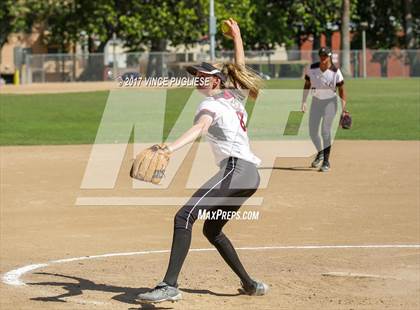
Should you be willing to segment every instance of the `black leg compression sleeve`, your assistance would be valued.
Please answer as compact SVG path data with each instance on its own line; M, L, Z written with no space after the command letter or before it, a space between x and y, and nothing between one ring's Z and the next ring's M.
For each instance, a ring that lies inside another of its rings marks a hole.
M172 286L176 286L178 277L181 269L190 247L191 241L191 231L186 229L174 229L173 239L172 243L170 259L167 271L163 281L168 284Z
M324 156L324 161L328 162L329 160L330 153L331 147L332 146L329 146L325 148L323 152Z
M203 227L203 232L205 236L206 236L210 243L214 245L222 257L225 261L241 280L243 284L247 287L252 287L254 281L250 277L243 266L231 242L221 230L224 225L227 221L211 221L207 220Z

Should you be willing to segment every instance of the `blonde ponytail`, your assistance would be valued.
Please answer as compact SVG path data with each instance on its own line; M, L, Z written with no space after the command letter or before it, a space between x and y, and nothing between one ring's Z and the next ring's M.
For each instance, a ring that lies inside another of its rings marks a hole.
M257 97L259 92L263 85L263 81L259 75L252 69L245 66L241 66L236 64L230 63L224 64L218 64L214 66L218 68L222 71L222 73L227 77L227 81L223 83L222 88L225 88L249 90L249 95L254 101Z

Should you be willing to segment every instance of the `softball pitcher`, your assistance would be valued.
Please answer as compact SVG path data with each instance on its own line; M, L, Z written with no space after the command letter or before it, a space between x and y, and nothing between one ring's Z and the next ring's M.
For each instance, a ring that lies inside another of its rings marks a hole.
M327 47L322 47L319 51L320 62L313 63L310 67L305 76L305 80L301 111L305 113L307 108L306 103L310 88L313 96L309 118L309 125L310 137L316 148L318 153L311 165L314 168L321 166L320 171L325 172L330 171L330 164L329 160L331 148L331 129L333 121L337 111L337 103L336 90L338 86L339 95L341 99L342 109L344 114L346 104L344 88L344 79L340 69L335 66L332 62L331 56L332 56L331 50ZM322 144L319 135L319 128L322 120L321 130Z
M169 263L163 281L150 291L137 296L142 302L151 302L174 301L181 299L181 293L178 289L178 277L190 247L192 230L193 225L200 211L237 211L241 206L258 188L260 181L260 177L256 167L261 161L251 152L246 128L247 114L243 104L246 97L245 90L249 90L250 96L256 97L261 82L258 76L245 67L244 52L239 26L234 20L224 21L229 28L225 34L234 40L235 52L235 64L212 65L206 62L200 65L188 67L186 71L195 76L208 78L210 84L200 86L199 90L207 97L198 105L194 120L194 125L179 138L167 146L168 152L173 152L192 142L202 135L206 134L220 170L198 190L194 194L191 198L175 215L173 237ZM203 233L216 248L225 261L237 275L241 281L243 292L250 295L265 295L268 289L267 285L251 278L242 264L232 244L222 230L228 219L207 219L204 224Z

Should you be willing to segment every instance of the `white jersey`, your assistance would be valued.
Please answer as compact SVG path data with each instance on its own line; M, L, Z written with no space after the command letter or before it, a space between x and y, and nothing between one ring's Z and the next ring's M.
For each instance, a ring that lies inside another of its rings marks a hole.
M341 72L338 68L333 65L324 72L320 70L320 63L318 62L311 65L307 71L305 77L306 80L310 81L313 96L319 99L327 99L332 98L336 96L336 87L344 84L343 76Z
M206 114L212 117L213 121L208 130L207 134L207 138L210 144L215 157L216 163L219 164L222 160L231 156L239 158L247 161L253 163L258 166L262 161L253 154L250 148L246 125L247 119L247 113L241 101L239 100L240 96L232 96L236 92L226 90L218 95L210 97L206 97L199 105L195 113L194 124L202 115Z

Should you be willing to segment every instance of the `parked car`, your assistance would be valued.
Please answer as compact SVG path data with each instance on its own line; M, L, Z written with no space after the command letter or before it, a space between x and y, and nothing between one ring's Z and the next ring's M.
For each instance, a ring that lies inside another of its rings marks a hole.
M121 74L121 78L124 80L122 81L126 81L130 79L139 79L141 76L141 74L137 72L127 72L122 75Z

